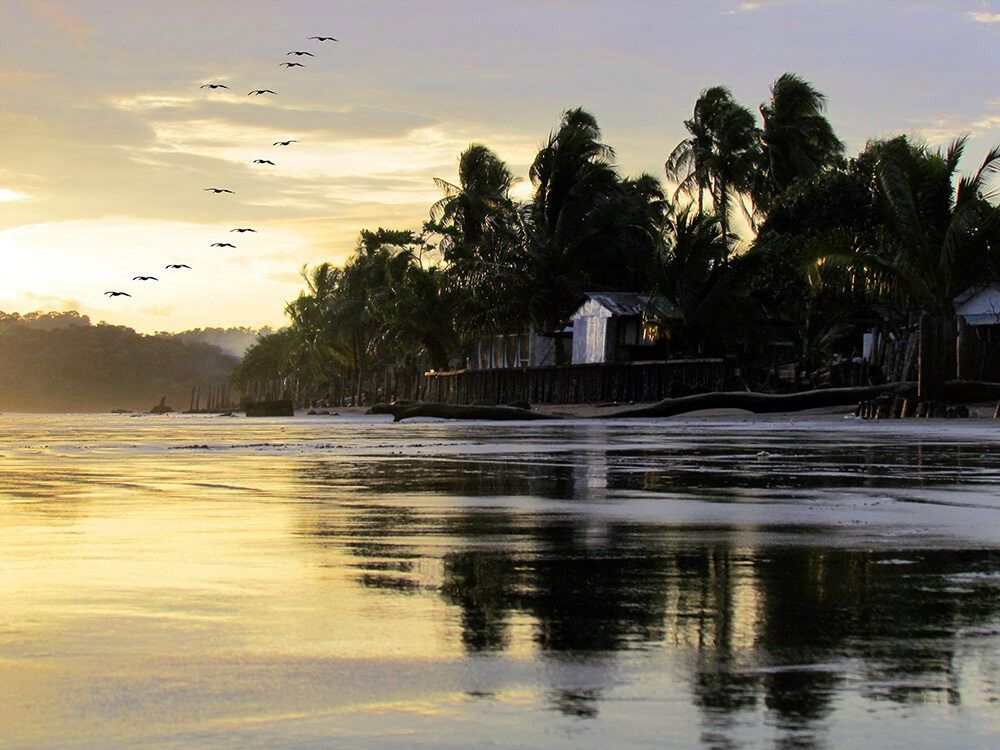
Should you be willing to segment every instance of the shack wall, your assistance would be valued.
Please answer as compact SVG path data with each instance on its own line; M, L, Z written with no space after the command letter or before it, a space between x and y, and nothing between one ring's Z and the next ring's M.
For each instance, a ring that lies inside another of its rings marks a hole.
M594 300L587 300L571 317L573 330L572 343L572 364L598 364L613 360L613 350L609 354L609 347L613 347L614 337L609 335L608 330L611 319L611 312Z

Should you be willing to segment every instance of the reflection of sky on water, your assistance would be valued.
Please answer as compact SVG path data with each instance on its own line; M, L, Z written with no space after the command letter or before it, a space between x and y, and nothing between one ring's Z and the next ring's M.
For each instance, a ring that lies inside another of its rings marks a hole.
M7 686L0 719L17 745L103 746L109 739L141 745L272 744L284 746L471 746L510 736L533 747L593 744L737 747L847 746L877 729L911 747L977 747L1000 728L991 709L1000 698L1000 556L996 525L1000 438L980 424L918 441L904 430L837 424L810 442L807 430L686 422L520 426L307 422L94 420L89 429L53 433L58 418L16 418L0 444L0 599L0 685Z

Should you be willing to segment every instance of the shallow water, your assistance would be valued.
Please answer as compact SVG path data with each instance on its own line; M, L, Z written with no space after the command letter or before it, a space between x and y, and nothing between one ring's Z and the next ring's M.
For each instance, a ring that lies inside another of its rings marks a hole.
M375 418L325 417L267 420L207 417L27 416L0 418L0 747L447 747L825 747L986 748L1000 745L1000 431L993 421L865 423L843 420L734 419L504 424L391 423Z

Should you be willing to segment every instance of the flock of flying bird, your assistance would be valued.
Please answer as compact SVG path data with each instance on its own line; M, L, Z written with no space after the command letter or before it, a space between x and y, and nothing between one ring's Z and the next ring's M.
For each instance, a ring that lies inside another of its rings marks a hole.
M273 89L256 89L248 92L247 96L278 95ZM206 187L205 191L215 194L236 194L233 190L227 188L213 187ZM214 82L201 85L199 88L213 90L230 88L222 83ZM301 50L289 51L286 56L307 57L316 57L312 52ZM190 265L183 263L172 263L165 266L166 270L192 269ZM129 292L110 290L103 293L109 297L132 297ZM157 277L149 275L136 275L131 280L140 282L151 281L160 281ZM304 63L286 61L278 65L287 69L298 67L307 67ZM313 36L308 39L323 42L339 42L337 38L325 36ZM299 141L293 139L274 141L273 146L280 147L288 146ZM254 233L258 230L248 227L237 227L229 231L237 233ZM227 242L214 242L210 247L227 248L236 248L235 244ZM252 164L276 166L274 162L268 159L259 159L253 159Z

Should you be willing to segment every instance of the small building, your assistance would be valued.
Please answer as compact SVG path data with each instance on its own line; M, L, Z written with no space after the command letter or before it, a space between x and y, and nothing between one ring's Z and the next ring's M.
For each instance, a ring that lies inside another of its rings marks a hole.
M585 293L584 299L571 317L573 334L572 364L610 363L650 359L663 354L663 329L656 321L664 317L664 313L659 309L654 316L650 297L636 293L618 292Z
M985 330L980 333L991 336L995 333L1000 333L1000 282L986 286L973 287L959 295L954 301L956 316L969 326L983 327L994 330ZM1000 341L1000 337L991 340Z
M989 285L973 287L955 298L954 304L958 326L958 345L957 378L964 380L1000 381L1000 282Z
M569 330L550 333L539 333L532 325L527 332L488 335L479 337L472 342L470 354L465 364L465 369L476 370L499 369L510 369L551 366L555 365L558 359L557 350L570 336Z

